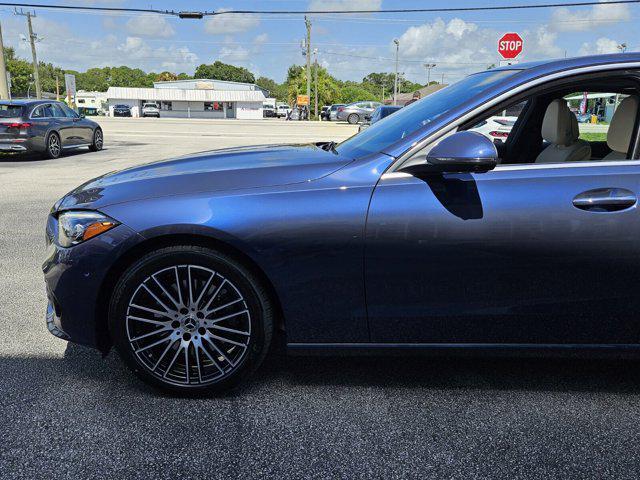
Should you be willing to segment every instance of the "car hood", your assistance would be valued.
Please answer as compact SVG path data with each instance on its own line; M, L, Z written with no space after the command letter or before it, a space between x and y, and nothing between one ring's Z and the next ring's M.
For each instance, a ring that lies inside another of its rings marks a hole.
M152 163L106 174L80 186L58 201L53 210L66 210L72 208L98 208L108 205L147 198L207 191L218 191L283 185L310 181L331 174L352 160L323 149L315 144L303 145L287 145L232 148L206 152L179 158Z

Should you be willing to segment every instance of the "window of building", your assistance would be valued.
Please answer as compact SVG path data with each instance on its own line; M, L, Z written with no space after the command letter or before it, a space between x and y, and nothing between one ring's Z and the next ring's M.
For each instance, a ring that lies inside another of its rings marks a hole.
M220 102L204 102L204 110L207 111L222 111L223 109L223 104Z
M172 110L172 102L170 101L162 101L161 104L161 110L165 110L170 111Z

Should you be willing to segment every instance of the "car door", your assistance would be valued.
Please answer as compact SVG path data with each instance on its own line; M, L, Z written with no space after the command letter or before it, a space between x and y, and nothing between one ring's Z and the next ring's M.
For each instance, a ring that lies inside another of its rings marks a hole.
M91 122L87 121L71 108L64 104L56 104L63 112L66 118L70 119L73 125L72 127L73 137L75 144L88 144L93 142L93 128Z
M63 147L68 147L75 144L76 140L75 141L74 125L71 119L67 118L64 112L56 102L51 104L47 104L43 106L45 113L53 128L59 131L61 143Z
M640 222L636 200L639 191L640 161L619 161L558 164L498 165L495 170L480 174L442 174L420 178L403 172L383 175L372 195L366 229L365 280L371 340L375 342L450 344L603 344L640 342L640 322L636 314L640 305L637 284L640 267Z

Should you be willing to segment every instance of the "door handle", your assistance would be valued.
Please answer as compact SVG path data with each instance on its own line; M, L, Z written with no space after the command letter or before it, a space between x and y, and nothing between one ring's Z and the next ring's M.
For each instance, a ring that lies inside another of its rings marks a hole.
M573 198L573 205L577 208L587 211L596 212L612 212L624 210L633 207L637 202L637 197L633 192L627 189L619 188L603 188L599 189L595 189L584 192Z

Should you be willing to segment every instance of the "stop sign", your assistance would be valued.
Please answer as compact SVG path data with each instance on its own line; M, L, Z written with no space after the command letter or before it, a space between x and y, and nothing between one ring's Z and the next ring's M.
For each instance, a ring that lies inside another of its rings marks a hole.
M498 44L498 53L505 59L514 59L522 52L523 48L523 40L521 36L517 33L506 33L499 39Z

